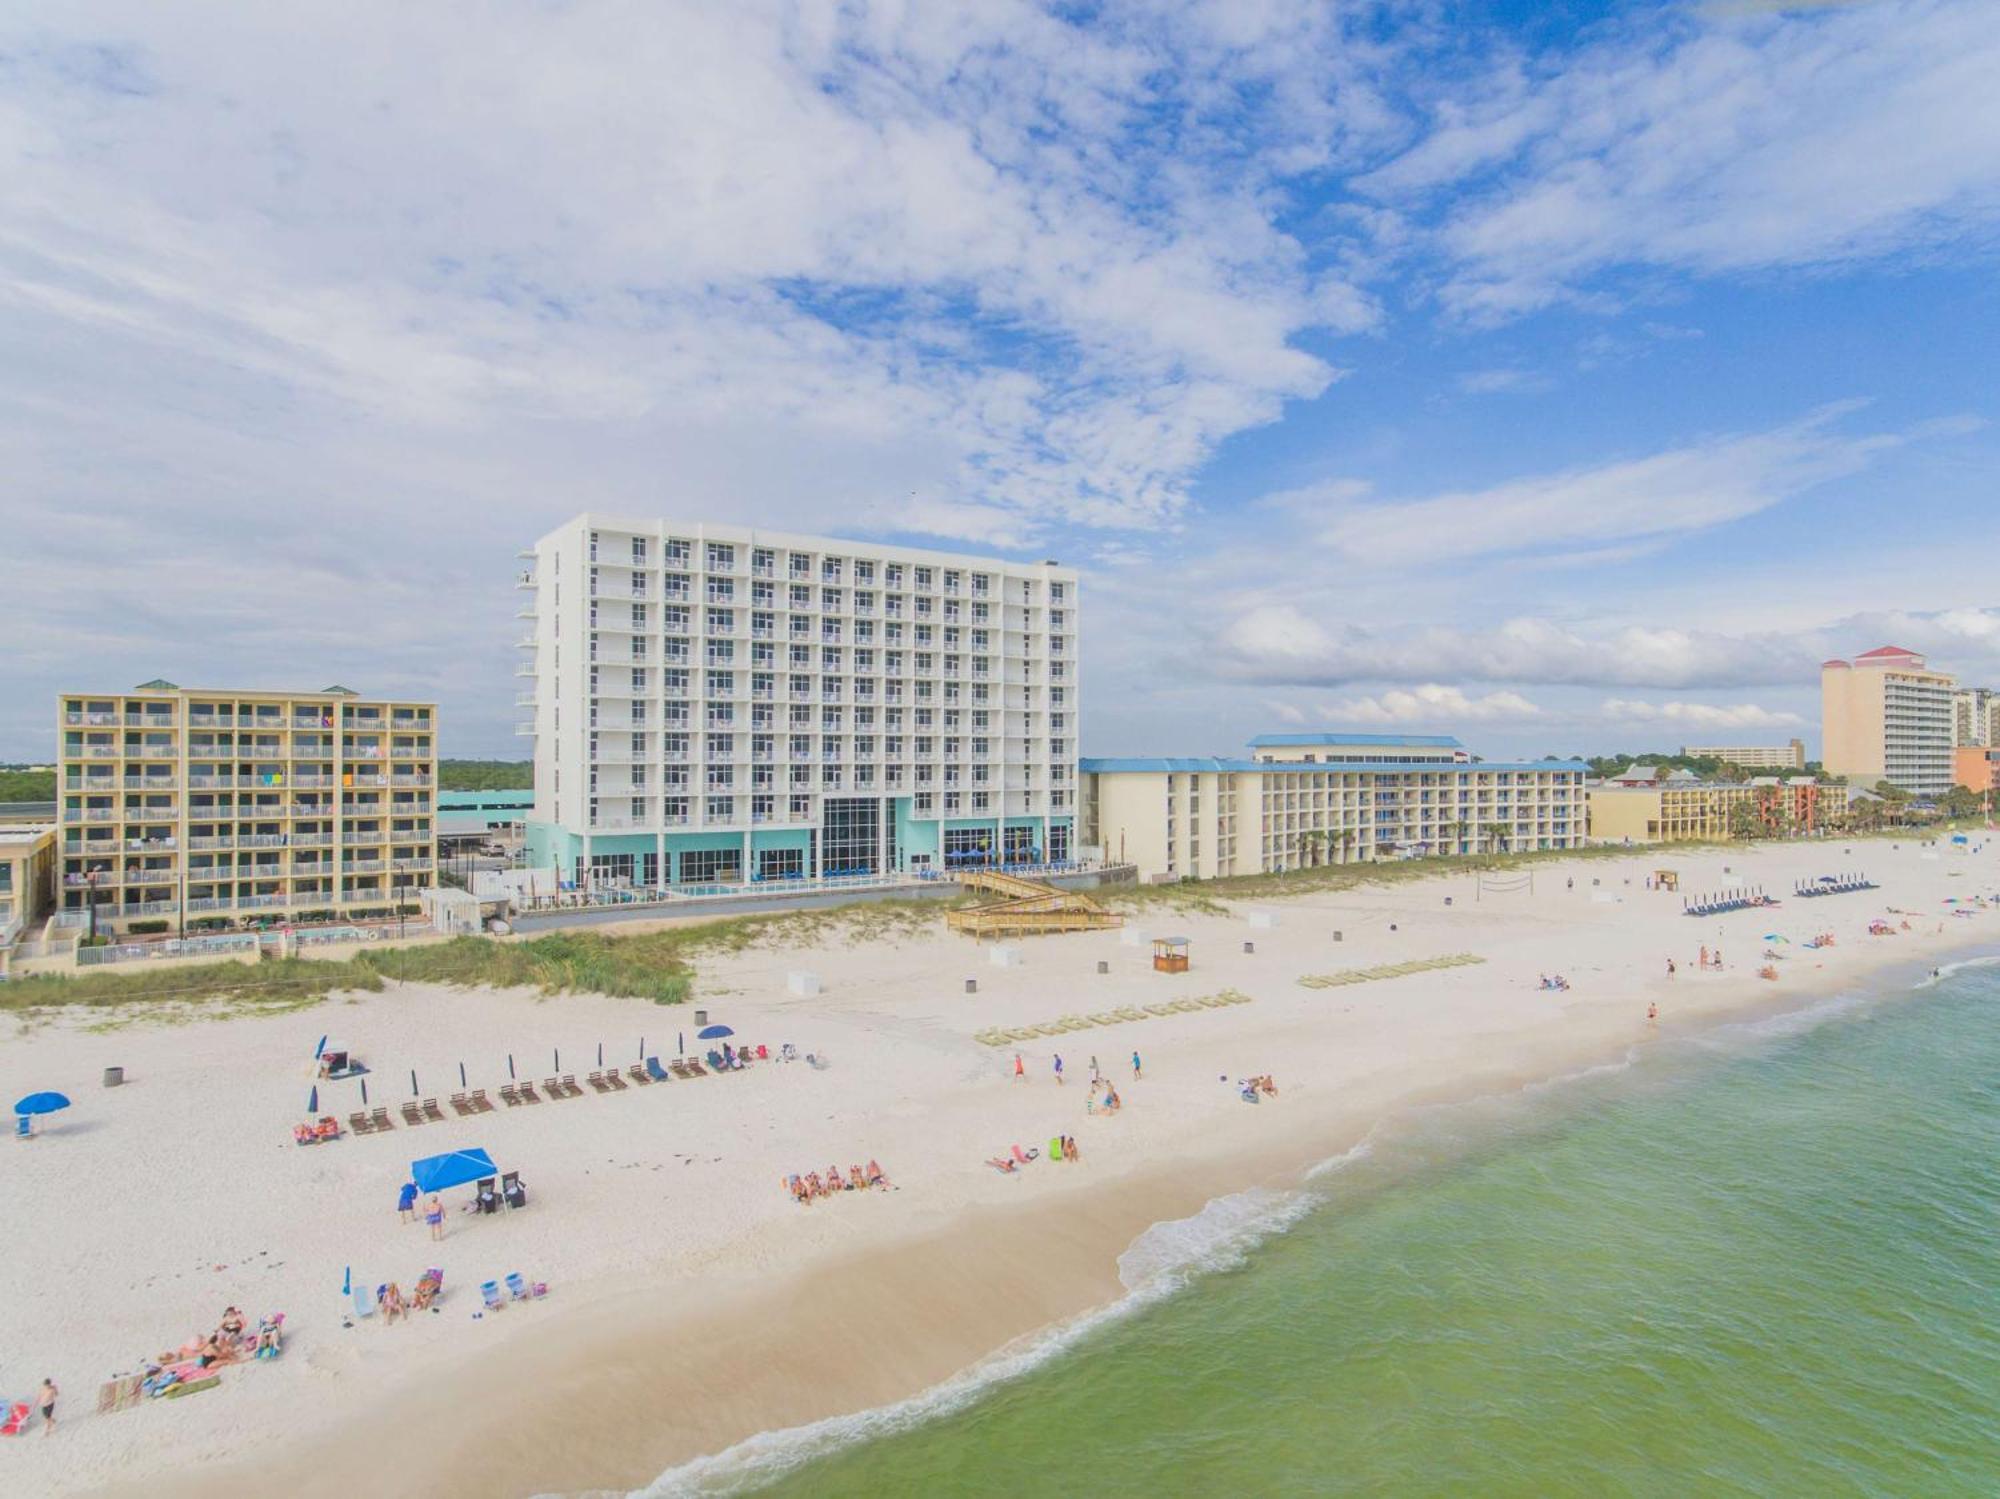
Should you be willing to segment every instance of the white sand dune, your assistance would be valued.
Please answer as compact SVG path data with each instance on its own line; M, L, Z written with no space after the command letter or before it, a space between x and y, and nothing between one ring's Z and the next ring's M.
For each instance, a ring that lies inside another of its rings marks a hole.
M1190 974L1152 974L1146 949L1104 932L1023 942L1020 966L993 967L969 941L942 932L893 945L752 951L703 963L699 1003L747 1039L827 1059L496 1112L302 1149L292 1143L322 1032L369 1063L371 1102L399 1105L414 1067L425 1096L506 1083L509 1051L524 1078L592 1069L693 1043L691 1010L591 997L401 987L274 1016L97 1029L108 1011L8 1016L0 1046L0 1099L57 1087L77 1101L38 1140L0 1147L0 1394L29 1394L45 1374L64 1388L58 1433L0 1445L0 1489L24 1496L104 1492L502 1494L642 1484L663 1467L752 1433L905 1396L1011 1338L1116 1295L1115 1256L1155 1218L1193 1212L1214 1192L1291 1177L1402 1105L1544 1078L1750 1006L1801 1003L1893 962L1928 965L2000 935L2000 913L1953 918L1945 898L1994 893L1994 859L1871 841L1541 865L1532 891L1478 898L1469 875L1256 903L1280 919L1144 912L1134 925L1193 939ZM225 1305L288 1314L284 1360L226 1371L219 1389L101 1417L91 1412L100 1380L215 1324ZM475 1144L524 1177L533 1201L522 1213L451 1217L441 1245L394 1211L412 1157ZM1230 988L1252 1001L994 1048L974 1033ZM443 1310L398 1326L345 1325L342 1276L410 1287L430 1264L445 1270ZM1760 882L1784 907L1696 921L1643 877L1663 863L1681 870L1683 892ZM781 1189L781 1175L877 1158L900 1188L798 1207ZM1465 951L1486 962L1319 990L1300 977ZM1085 1160L1002 1177L986 1157L1076 1134ZM552 1285L548 1299L480 1317L478 1285L514 1270ZM1807 903L1786 899L1795 879L1860 865L1884 888ZM1126 1107L1113 1119L1085 1112L1092 1054L1118 1083ZM1756 978L1766 931L1788 935L1777 983ZM1892 939L1864 935L1889 906L1926 913ZM1268 1071L1281 1097L1246 1107L1233 1080ZM322 1107L343 1117L360 1103L357 1084L321 1085ZM816 998L787 997L785 973L805 966L825 980ZM1693 971L1701 943L1722 946L1723 973ZM125 1067L126 1087L98 1087L105 1065ZM1548 993L1537 976L1558 971L1573 987ZM1838 934L1832 949L1803 947L1819 929Z

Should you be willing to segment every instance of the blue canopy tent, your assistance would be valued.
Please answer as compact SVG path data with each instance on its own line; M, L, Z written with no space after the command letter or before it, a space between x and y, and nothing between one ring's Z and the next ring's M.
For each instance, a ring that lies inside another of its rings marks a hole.
M428 1194L500 1175L487 1152L482 1149L467 1149L412 1161L412 1177L421 1192Z

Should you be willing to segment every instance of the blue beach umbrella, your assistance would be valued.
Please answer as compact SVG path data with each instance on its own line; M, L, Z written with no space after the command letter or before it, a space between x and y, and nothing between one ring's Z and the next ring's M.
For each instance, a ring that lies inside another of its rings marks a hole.
M316 1083L312 1088L309 1095L308 1113L315 1115L319 1112L318 1093Z
M17 1115L37 1115L51 1113L70 1107L71 1100L59 1092L41 1092L29 1095L17 1101L14 1110Z
M715 1024L700 1030L697 1035L697 1040L710 1040L730 1037L735 1034L732 1028L721 1024Z

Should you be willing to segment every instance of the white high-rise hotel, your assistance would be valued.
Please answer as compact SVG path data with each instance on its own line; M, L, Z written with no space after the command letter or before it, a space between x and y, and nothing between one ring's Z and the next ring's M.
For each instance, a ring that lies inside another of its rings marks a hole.
M534 687L518 701L532 709L536 797L527 837L531 864L557 867L564 881L653 887L919 871L968 861L1068 859L1074 851L1078 669L1076 573L1060 567L713 525L584 515L555 530L527 550L524 675Z

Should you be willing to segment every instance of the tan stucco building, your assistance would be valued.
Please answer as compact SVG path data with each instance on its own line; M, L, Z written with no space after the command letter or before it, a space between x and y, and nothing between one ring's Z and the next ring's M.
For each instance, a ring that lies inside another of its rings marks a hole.
M1579 847L1585 836L1581 762L1475 762L1454 739L1432 736L1316 734L1259 736L1248 758L1113 758L1081 761L1085 842L1110 860L1135 864L1142 878L1205 878L1270 872L1309 865L1452 853Z
M1881 780L1917 796L1939 796L1953 784L1954 677L1928 669L1924 656L1898 647L1883 647L1849 660L1835 659L1822 663L1823 763L1829 774L1843 776L1869 787Z
M0 947L5 947L49 908L54 897L57 830L54 824L0 824Z
M191 689L156 680L124 693L64 693L58 703L60 898L64 910L95 909L98 928L115 930L139 919L213 925L317 915L387 914L434 882L438 711L433 703L366 699L340 686L308 693Z
M1745 783L1662 780L1650 786L1630 784L1592 786L1588 794L1588 834L1594 842L1633 842L1722 841L1746 835L1774 836L1786 833L1812 833L1840 823L1847 811L1847 785L1800 776L1782 780L1773 777Z

